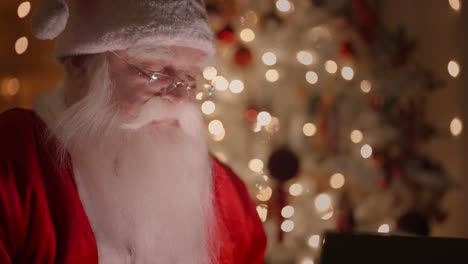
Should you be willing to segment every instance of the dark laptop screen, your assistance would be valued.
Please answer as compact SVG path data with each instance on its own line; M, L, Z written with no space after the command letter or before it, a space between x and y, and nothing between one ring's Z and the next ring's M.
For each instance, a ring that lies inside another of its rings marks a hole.
M408 236L384 234L362 233L348 233L326 232L323 237L323 243L320 257L319 255L318 264L385 264L400 264L457 263L468 263L468 239L454 238L430 237Z

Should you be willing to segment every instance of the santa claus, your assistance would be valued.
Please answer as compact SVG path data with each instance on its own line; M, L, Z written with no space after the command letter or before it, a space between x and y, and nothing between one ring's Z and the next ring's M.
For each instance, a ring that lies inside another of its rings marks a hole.
M48 0L38 7L33 20L33 32L40 39L56 39L56 57L65 69L65 78L52 93L43 94L36 101L33 110L13 109L0 115L0 260L1 264L158 264L263 263L266 241L264 231L244 184L231 170L209 155L202 128L203 123L194 99L197 88L196 77L214 54L213 38L203 2L197 0Z

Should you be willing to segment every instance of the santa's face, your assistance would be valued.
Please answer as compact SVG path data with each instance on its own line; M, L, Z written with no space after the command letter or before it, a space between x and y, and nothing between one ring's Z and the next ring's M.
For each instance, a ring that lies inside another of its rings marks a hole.
M120 109L132 116L136 116L140 112L140 108L151 99L155 97L159 97L172 103L178 105L193 102L196 88L196 78L200 73L200 63L204 57L204 53L199 50L187 47L173 46L168 47L152 47L124 50L107 53L107 58L110 76L113 81L113 98Z
M166 72L185 81L188 73L195 74L200 71L198 67L201 53L187 48L170 48L163 54L152 53L142 48L98 55L91 58L84 65L87 79L80 84L69 72L70 80L65 83L64 91L83 88L86 92L82 98L78 97L64 109L59 111L48 125L71 156L75 178L80 196L97 242L100 263L106 264L137 263L182 263L207 264L216 254L216 248L211 245L215 233L214 214L212 206L212 186L211 163L203 134L201 117L193 94L180 88L165 93L158 90L168 84L163 82L148 84L147 78L132 70L133 63L155 71L166 67ZM44 105L54 105L52 99Z

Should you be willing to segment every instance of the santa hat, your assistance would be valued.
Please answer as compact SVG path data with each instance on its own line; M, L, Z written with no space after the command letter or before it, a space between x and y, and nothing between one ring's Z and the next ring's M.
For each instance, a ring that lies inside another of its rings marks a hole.
M203 0L44 0L34 13L32 25L34 35L40 39L56 39L56 55L58 59L71 55L90 54L99 53L111 50L119 50L138 45L163 45L168 46L173 45L189 47L199 49L212 56L215 52L212 29L209 24Z

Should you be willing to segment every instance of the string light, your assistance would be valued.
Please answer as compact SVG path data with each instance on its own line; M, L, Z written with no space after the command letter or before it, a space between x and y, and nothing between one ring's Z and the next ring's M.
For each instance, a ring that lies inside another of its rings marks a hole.
M255 34L253 30L249 28L244 28L240 33L240 37L243 41L248 42L250 42L254 40L255 38Z
M271 123L272 119L271 115L267 112L263 111L257 115L257 121L260 126L265 126Z
M372 86L371 82L367 80L362 80L360 86L361 90L365 93L369 93L371 90Z
M203 98L203 92L198 92L196 95L196 99L198 100L202 100Z
M21 3L18 7L17 13L19 18L23 18L27 16L29 13L31 9L31 5L29 1L24 1L26 2Z
M258 193L256 194L256 198L260 201L265 202L269 200L271 198L272 194L272 189L269 187L264 188L260 189Z
M281 226L281 230L285 232L291 232L294 228L294 222L291 220L286 220L282 222Z
M258 16L257 15L254 11L250 10L248 10L245 15L245 16L240 19L242 19L241 22L250 25L254 26L253 25L257 24L258 20Z
M211 101L206 101L201 105L201 109L204 114L209 115L213 113L214 113L215 109L216 108L214 103Z
M15 43L15 50L18 55L20 55L24 53L27 50L28 46L28 39L25 37L20 37Z
M378 231L380 233L389 233L390 229L390 228L388 224L383 224L379 226Z
M269 69L271 70L268 70L265 74L266 79L270 82L275 82L279 79L279 75L278 71L274 69Z
M249 169L255 172L259 173L263 171L264 165L263 161L259 159L253 159L249 161L248 165Z
M319 235L312 235L308 240L308 245L312 248L317 248L319 247L320 237Z
M303 192L303 186L301 184L297 183L293 184L292 184L289 189L289 193L293 196L298 196L302 194Z
M215 67L209 66L211 67L206 67L203 72L203 77L207 80L212 80L216 78L217 74L217 69Z
M220 91L224 91L228 88L229 84L229 83L226 78L225 78L222 76L217 76L214 80L214 85L216 89Z
M313 62L313 57L311 53L307 51L299 51L296 56L296 59L302 64L307 65L311 65Z
M332 210L322 215L321 218L323 220L327 220L331 219L334 213L334 211Z
M281 211L281 215L285 218L289 218L293 216L294 215L294 211L295 211L293 206L288 205L288 206L283 207Z
M447 68L450 75L455 78L458 77L458 76L460 72L460 67L457 61L451 60L448 64Z
M331 74L335 74L338 70L338 66L336 62L332 60L329 60L325 62L325 68L327 72Z
M213 140L216 141L222 141L224 138L226 134L226 130L225 132L224 127L221 132L221 133L214 135L213 136Z
M341 71L342 77L346 80L352 80L354 76L354 72L352 68L348 66L344 66L346 67L343 67Z
M317 73L316 73L313 71L308 71L306 74L306 79L308 83L312 84L316 84L318 81L318 77Z
M463 129L463 125L461 120L458 118L453 118L450 124L450 130L453 136L459 136L461 133Z
M240 93L244 90L244 83L242 81L238 80L234 80L230 83L229 87L231 91L232 92L237 94Z
M332 175L330 179L330 186L335 189L338 189L343 187L345 183L345 177L340 173L336 173Z
M258 205L257 207L256 205L256 209L260 219L261 219L262 222L265 222L267 218L268 213L268 209L266 205Z
M277 61L277 59L276 55L272 52L267 52L263 54L262 59L263 63L269 66L275 65Z
M350 135L350 138L353 143L360 143L363 139L363 133L359 130L353 130Z
M361 156L366 159L370 157L371 156L373 151L372 150L371 146L367 144L361 147Z
M217 120L213 120L209 123L208 127L209 131L212 135L217 135L223 133L224 129L224 127L221 121Z
M286 0L279 0L277 1L276 2L276 7L279 11L284 12L288 12L292 10L292 3Z
M325 194L319 194L315 199L314 203L317 210L321 212L324 212L330 209L331 207L331 199L329 195Z
M19 91L20 87L20 83L18 79L16 78L7 78L2 81L1 91L3 96L8 98L9 97L16 95Z
M317 130L316 126L312 123L306 123L303 127L303 131L304 135L309 137L315 135Z
M461 3L460 0L448 0L450 7L456 11L459 11L461 7Z

